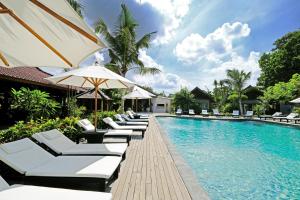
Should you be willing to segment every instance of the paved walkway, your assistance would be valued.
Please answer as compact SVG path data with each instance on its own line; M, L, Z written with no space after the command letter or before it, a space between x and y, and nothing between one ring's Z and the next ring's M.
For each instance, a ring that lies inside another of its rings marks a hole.
M149 126L145 134L145 138L142 140L140 134L133 138L127 151L127 156L121 167L121 171L117 180L113 183L111 191L113 195L113 200L124 199L132 200L135 199L139 200L150 199L156 200L161 199L166 200L170 199L187 200L191 199L190 195L179 173L163 139L160 133L159 128L153 117L150 120Z

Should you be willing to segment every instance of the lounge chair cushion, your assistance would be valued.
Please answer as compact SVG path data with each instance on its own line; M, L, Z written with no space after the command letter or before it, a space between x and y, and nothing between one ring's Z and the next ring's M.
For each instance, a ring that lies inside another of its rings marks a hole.
M58 156L51 160L45 164L37 167L26 172L26 176L40 176L61 177L83 177L106 178L110 178L120 163L122 158L118 156Z
M78 125L83 128L87 131L93 131L95 130L95 126L87 119L83 119L78 121Z
M120 126L116 123L109 117L105 118L104 117L103 121L108 124L115 129L126 130L145 130L148 128L145 126Z
M62 199L83 200L87 200L85 199L92 200L110 200L112 199L112 195L110 193L98 192L89 191L75 190L66 189L35 186L27 185L13 185L0 192L0 199L3 200L20 200L18 199L27 200L52 200L56 199L58 200Z
M20 140L0 145L0 160L1 160L8 165L20 173L23 174L27 171L46 163L47 162L51 159L55 158L55 157L27 138L25 138ZM15 148L19 150L14 152L12 151L9 152L11 153L7 153L7 149L11 149ZM24 149L20 150L20 145ZM3 150L3 146L5 150L6 148L6 151ZM28 147L31 146L31 148Z

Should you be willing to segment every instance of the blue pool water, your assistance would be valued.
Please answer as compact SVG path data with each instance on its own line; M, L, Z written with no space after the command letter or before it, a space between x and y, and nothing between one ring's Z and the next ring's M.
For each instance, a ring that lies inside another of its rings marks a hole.
M195 172L199 181L212 199L228 199L241 200L248 199L263 200L286 199L300 199L300 130L295 128L290 127L257 122L247 121L239 122L215 120L203 120L183 119L168 117L158 117L157 119L178 151Z

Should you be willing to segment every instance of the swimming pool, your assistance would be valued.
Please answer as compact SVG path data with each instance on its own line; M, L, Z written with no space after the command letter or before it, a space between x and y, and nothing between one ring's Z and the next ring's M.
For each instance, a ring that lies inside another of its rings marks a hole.
M257 200L280 199L300 199L300 131L299 129L286 126L250 121L201 120L197 120L171 117L156 117L160 125L164 129L170 140L175 146L178 152L191 167L197 176L197 178L212 199L253 199Z

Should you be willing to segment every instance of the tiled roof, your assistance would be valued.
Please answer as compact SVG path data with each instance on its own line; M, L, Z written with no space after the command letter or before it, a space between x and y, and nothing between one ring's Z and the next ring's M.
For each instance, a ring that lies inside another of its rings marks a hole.
M65 89L68 87L61 85L56 85L45 79L44 78L51 76L51 75L35 67L21 67L9 68L1 67L0 65L0 79L5 79L13 81L20 82L29 83L35 85L43 85L41 86L56 88L61 89Z

